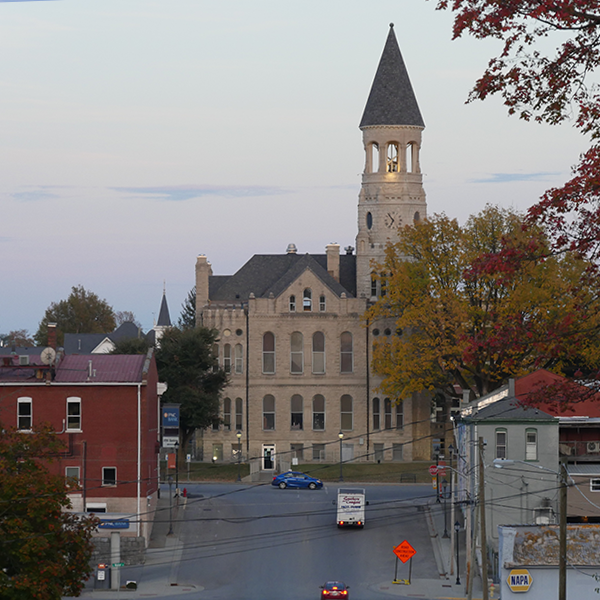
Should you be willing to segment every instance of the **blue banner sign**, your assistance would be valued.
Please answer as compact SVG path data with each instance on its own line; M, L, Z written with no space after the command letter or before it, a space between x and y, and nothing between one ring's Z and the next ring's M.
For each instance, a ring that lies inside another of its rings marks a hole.
M165 428L179 428L179 406L172 406L164 405L162 411L162 426Z
M114 520L102 519L100 524L98 526L99 529L129 529L130 523L128 519L122 519Z

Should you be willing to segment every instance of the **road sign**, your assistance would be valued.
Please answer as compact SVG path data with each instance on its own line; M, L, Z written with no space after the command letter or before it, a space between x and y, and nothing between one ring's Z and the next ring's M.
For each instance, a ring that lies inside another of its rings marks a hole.
M112 563L112 567L114 568L121 567L125 566L125 563L123 562L119 563Z
M400 560L405 563L415 555L416 551L409 542L405 540L399 545L394 548L393 551Z
M431 465L429 468L429 473L433 476L435 476L438 472L438 467L435 465Z
M531 586L533 580L528 570L524 569L514 569L511 570L507 579L507 582L512 592L527 592Z
M437 468L437 474L443 478L446 474L446 465L445 461L440 460L438 463Z

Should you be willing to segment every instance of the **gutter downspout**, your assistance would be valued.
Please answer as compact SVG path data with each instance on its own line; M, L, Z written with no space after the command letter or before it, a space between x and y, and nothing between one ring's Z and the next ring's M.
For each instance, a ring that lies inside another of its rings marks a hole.
M370 368L369 345L369 328L370 324L367 320L366 333L366 421L367 443L367 450L366 448L367 460L368 460L370 456Z
M249 332L249 303L246 303L245 309L246 325L246 383L245 395L246 407L246 442L247 460L249 461L250 456L249 449L249 380L249 375L250 363L249 359L250 355Z

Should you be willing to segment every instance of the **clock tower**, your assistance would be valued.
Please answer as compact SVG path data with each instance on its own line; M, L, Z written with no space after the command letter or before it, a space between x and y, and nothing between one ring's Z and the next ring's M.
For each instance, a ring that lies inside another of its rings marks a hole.
M422 132L425 127L394 32L392 23L360 124L366 156L358 207L358 232L356 240L357 256L357 296L375 300L378 286L372 283L373 262L382 263L384 259L386 243L398 241L399 228L414 223L426 216L426 200L419 160Z

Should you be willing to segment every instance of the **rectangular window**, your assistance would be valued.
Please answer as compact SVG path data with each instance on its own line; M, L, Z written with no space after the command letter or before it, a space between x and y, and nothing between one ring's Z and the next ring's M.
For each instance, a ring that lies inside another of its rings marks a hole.
M341 334L340 343L340 369L342 373L353 373L353 340L351 332L345 332Z
M81 430L81 398L67 398L67 430Z
M347 395L343 395L341 398L341 429L344 431L349 431L353 429L353 400L351 396Z
M323 444L313 444L312 449L312 459L316 461L321 461L325 460L325 445Z
M270 395L266 395L263 399L263 430L275 430L275 400L274 396Z
M117 471L116 467L102 467L102 486L111 486L113 487L117 485Z
M67 466L65 469L65 479L66 477L68 487L78 487L80 480L80 467L74 466Z
M213 462L222 462L223 460L223 444L221 443L213 443L212 450L212 458Z
M398 401L396 405L396 428L398 429L402 429L404 424L403 406L403 402L402 401Z
M303 400L302 396L296 394L292 396L291 403L291 430L303 430Z
M600 479L598 478L592 478L594 479L590 479L590 491L593 492L600 492Z
M303 452L304 448L302 443L292 443L290 447L291 449L291 457L292 459L296 459L300 462L304 460L303 456Z
M507 444L507 434L506 430L496 430L496 458L504 459L507 458L507 454L506 450Z
M373 430L376 431L380 429L380 399L376 397L373 400Z
M229 431L231 430L231 399L226 397L223 401L223 422L224 430Z
M319 299L319 311L321 312L325 312L326 310L326 299L325 295L321 295Z
M231 362L232 364L231 355L231 345L229 344L225 344L223 350L224 350L223 359L223 368L226 373L231 373Z
M243 374L243 346L240 344L236 344L235 349L235 374Z
M374 457L375 461L379 463L384 461L384 444L380 443L376 443L375 445L374 443Z
M392 448L392 460L396 462L399 462L403 460L403 444L393 443Z
M32 430L32 398L18 398L17 415L17 428L20 430Z
M535 461L538 459L537 452L537 430L533 429L526 429L526 441L525 460L531 461Z

